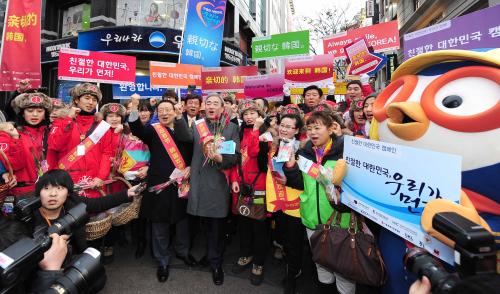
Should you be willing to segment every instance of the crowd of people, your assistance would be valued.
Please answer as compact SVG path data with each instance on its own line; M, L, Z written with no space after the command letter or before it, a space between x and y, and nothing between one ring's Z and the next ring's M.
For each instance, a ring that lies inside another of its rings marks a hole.
M277 256L283 256L286 264L285 293L295 293L297 279L302 273L304 239L311 237L318 225L325 224L332 215L336 215L342 228L348 228L352 211L347 206L333 201L323 185L299 169L297 161L299 155L332 170L343 158L343 134L369 138L373 104L376 96L371 87L355 80L348 83L345 101L337 102L333 95L324 95L321 88L313 85L304 89L301 103L293 105L286 94L283 101L272 105L264 98L237 101L233 95L208 94L204 99L192 93L179 99L175 91L166 91L162 98L146 100L135 94L123 104L109 103L98 107L103 97L99 87L90 83L82 83L71 89L72 103L67 105L38 91L20 89L11 103L13 112L7 114L8 122L0 122L0 148L7 157L2 160L2 180L10 186L9 194L18 197L34 195L42 198L42 205L35 217L37 226L47 227L69 209L69 202L86 202L89 212L98 212L131 200L136 195L134 187L124 192L126 186L112 179L120 176L135 185L145 181L148 187L143 193L139 219L133 221L133 230L137 240L136 258L143 256L147 243L146 232L151 231L151 249L158 264L157 278L160 283L168 281L171 257L181 258L187 266L210 265L214 285L222 285L225 279L222 265L229 221L236 225L240 243L239 254L231 269L235 274L250 269L250 282L257 286L264 280L266 259L270 250ZM354 293L363 286L316 263L321 293ZM111 230L103 240L92 241L92 245L101 249L104 262L112 262L114 244L120 232L120 227ZM206 256L197 261L191 254L193 234L204 232L207 241ZM82 252L87 246L83 231L73 235L71 243L75 252ZM363 230L371 234L377 232L376 224L365 222ZM9 172L9 165L13 170L13 178Z

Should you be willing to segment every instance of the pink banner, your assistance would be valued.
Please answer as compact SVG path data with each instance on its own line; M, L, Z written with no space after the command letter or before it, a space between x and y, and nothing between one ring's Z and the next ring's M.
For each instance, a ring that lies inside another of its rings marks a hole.
M79 81L98 82L114 84L134 83L136 75L136 57L123 55L66 48L61 48L59 56L58 76L59 80L72 80Z
M40 61L41 55L41 28L40 24L41 20L41 0L22 1L18 0L12 0L7 2L0 60L0 91L11 91L16 90L16 85L20 80L27 79L31 79L32 88L39 88L41 84L41 65Z
M301 85L306 86L312 84L332 84L334 71L333 69L334 57L333 55L318 55L314 56L305 56L286 59L285 64L285 82L299 86Z
M247 98L255 98L260 97L265 98L269 100L275 101L282 100L283 96L284 74L269 74L267 75L253 76L249 76L245 79L244 84L244 93Z

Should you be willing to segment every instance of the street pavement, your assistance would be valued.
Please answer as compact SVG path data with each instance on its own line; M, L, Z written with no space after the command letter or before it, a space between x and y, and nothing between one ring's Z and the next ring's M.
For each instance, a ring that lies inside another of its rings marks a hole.
M282 262L272 258L271 250L265 266L265 280L260 286L253 286L249 281L250 269L238 275L231 273L231 267L238 256L238 236L234 235L233 240L226 248L223 268L225 272L225 278L223 286L215 286L212 281L212 276L209 268L189 268L180 260L174 257L171 261L170 276L166 283L158 283L156 276L156 264L151 255L149 245L142 259L134 258L135 246L127 235L127 244L115 245L115 257L113 263L106 265L107 281L105 288L100 293L108 294L115 293L124 294L141 293L180 293L201 293L205 294L218 293L250 293L254 294L283 293L282 283L285 273L285 268ZM298 289L300 293L312 294L317 292L316 287L315 267L310 260L309 246L304 241L304 264L303 273L298 280ZM204 254L205 243L204 237L198 234L192 250L193 256L199 260ZM125 231L129 231L129 227L125 227Z

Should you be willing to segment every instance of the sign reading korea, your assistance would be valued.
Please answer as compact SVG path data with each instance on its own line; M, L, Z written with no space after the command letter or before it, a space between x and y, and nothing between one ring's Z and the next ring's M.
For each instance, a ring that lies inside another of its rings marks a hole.
M344 49L348 57L351 62L348 68L348 75L360 75L368 73L374 71L379 65L383 60L379 57L369 52L369 50L365 39L362 38L349 45L347 45Z
M201 66L199 65L182 64L162 62L150 61L150 82L152 86L159 87L167 88L172 87L186 87L190 85L195 85L200 88L201 84Z
M40 58L41 54L40 47L41 41L40 37L41 27L41 0L32 0L30 1L7 1L7 8L5 14L4 30L1 45L2 45L0 59L0 91L11 91L16 90L16 85L19 80L30 79L33 88L38 88L41 84L41 69Z
M201 73L202 83L202 87L203 91L207 92L211 91L222 92L244 92L244 81L247 76L256 76L258 72L257 66L238 66L236 67L223 67L203 68Z
M251 76L247 77L244 82L244 93L247 98L254 98L261 97L266 99L270 101L281 101L283 98L283 94L284 74L267 74L269 75Z
M58 76L58 80L70 80L79 81L98 82L114 84L127 83L131 83L135 82L136 60L136 56L130 56L106 53L67 48L61 48L59 53Z
M404 35L403 39L405 59L427 52L432 51L450 49L498 48L500 47L500 22L498 17L500 14L500 4L492 7L483 9L475 12L433 25L417 31Z
M260 60L286 56L303 55L309 55L309 33L308 29L303 31L292 32L261 37L256 37L252 38L252 60Z
M400 46L398 24L398 20L378 24L344 32L328 37L323 40L324 54L331 54L335 55L335 58L346 58L346 55L343 48L360 38L365 38L367 41L369 46L373 47L375 52L381 52L399 49Z
M341 202L401 237L414 244L425 249L446 262L453 264L453 249L425 233L421 228L420 221L423 208L429 201L442 198L458 203L460 198L461 180L461 157L459 156L358 138L350 136L345 136L344 158L349 166L347 174L343 181L342 188Z
M312 84L314 84L320 87L326 87L330 84L333 84L333 77L334 69L333 67L334 55L318 55L314 56L304 56L285 59L285 82L293 85L293 87L306 87Z

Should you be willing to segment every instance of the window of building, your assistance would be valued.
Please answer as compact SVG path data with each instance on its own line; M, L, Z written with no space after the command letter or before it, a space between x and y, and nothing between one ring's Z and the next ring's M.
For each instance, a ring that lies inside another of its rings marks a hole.
M182 29L184 23L186 0L117 0L116 11L116 16L117 26L133 25L148 26L165 27L177 29Z
M87 30L90 28L90 4L83 3L78 5L72 6L62 10L62 22L61 31L62 37L73 36L77 36L78 31Z

